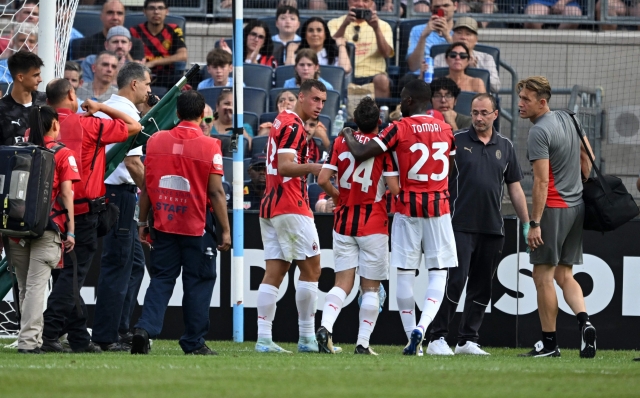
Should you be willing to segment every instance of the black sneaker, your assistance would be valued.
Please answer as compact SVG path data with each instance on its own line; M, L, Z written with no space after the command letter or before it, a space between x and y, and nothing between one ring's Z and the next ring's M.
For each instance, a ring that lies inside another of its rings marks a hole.
M318 330L316 334L316 339L318 343L318 349L319 353L335 354L334 353L332 338L332 333L328 332L328 331L325 327L321 326Z
M71 350L63 347L59 340L54 340L44 339L43 337L43 343L39 350L41 350L45 352L58 353L68 353L72 352Z
M640 357L638 357L636 358L632 359L635 361L640 361Z
M34 348L36 349L18 349L18 353L23 354L45 354L45 351L42 350L38 347Z
M119 343L123 343L129 345L129 347L132 343L133 334L131 332L127 332L125 333L119 333Z
M86 347L78 349L72 349L73 353L93 353L97 354L102 353L102 350L99 345L96 344L92 342L89 342L89 343Z
M212 350L205 344L200 348L191 352L187 353L184 354L188 355L218 355L217 351Z
M149 344L149 339L148 332L143 329L135 329L132 337L131 354L148 354L150 345Z
M594 326L593 326L588 320L582 328L581 333L581 341L580 358L594 358L596 354L596 330Z
M534 348L529 352L517 355L520 357L560 357L561 355L559 348L556 345L556 348L552 350L546 349L542 341L538 341L534 346Z
M119 342L116 343L106 344L95 343L98 344L102 351L109 352L129 352L131 349L131 345L125 343Z
M378 354L374 352L371 348L371 347L364 348L362 345L358 345L355 349L354 354L367 355L371 355L378 356Z

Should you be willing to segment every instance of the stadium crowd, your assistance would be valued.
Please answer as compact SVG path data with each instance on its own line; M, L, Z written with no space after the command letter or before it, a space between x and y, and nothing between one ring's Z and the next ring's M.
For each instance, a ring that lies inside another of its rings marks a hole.
M298 352L340 353L332 341L332 328L357 275L362 286L356 354L376 355L368 343L386 294L379 283L389 278L390 267L397 268L399 315L408 340L404 355L422 355L423 340L430 355L454 355L444 340L466 277L470 281L455 354L489 355L478 344L480 324L491 294L491 281L504 240L500 210L503 181L527 235L538 295L543 338L526 356L560 356L555 330L557 303L552 281L557 280L580 325L583 358L594 358L596 333L587 314L582 293L570 270L572 265L582 263L581 198L580 172L588 176L584 147L558 137L563 129L573 129L567 115L549 110L550 84L543 76L525 79L518 84L520 116L532 122L528 147L535 178L533 208L529 213L520 183L522 172L510 141L499 134L497 98L500 82L495 48L477 44L483 24L470 17L456 18L456 12L494 13L494 1L414 1L415 10L432 13L425 22L413 25L400 48L394 48L394 27L378 16L377 9L392 10L394 1L346 0L343 16L326 21L318 16L302 20L294 0L281 2L275 12L276 33L264 20L252 20L244 27L245 87L245 166L244 209L259 211L267 271L258 291L258 352L288 352L273 341L272 330L279 285L294 260L301 272L296 291L300 337ZM119 0L108 0L102 5L101 26L89 37L76 32L63 78L48 82L45 93L37 91L42 63L36 52L38 3L26 0L14 17L11 36L1 40L3 79L12 88L0 101L0 127L4 146L27 140L50 148L58 140L68 148L56 154L55 193L68 211L66 219L52 224L41 249L16 239L3 240L17 272L23 318L17 347L23 353L128 351L147 355L151 340L160 334L164 315L177 276L183 271L185 333L179 341L185 354L212 355L204 340L209 328L208 305L216 279L215 260L218 250L229 250L231 242L226 207L232 203L230 181L233 104L231 41L221 39L206 57L206 66L175 100L180 124L149 139L146 147L133 148L107 180L102 179L108 147L141 132L140 117L152 109L152 97L164 95L184 74L188 56L183 25L169 21L169 6L166 0L144 0L143 11L146 21L126 28L126 9ZM320 247L312 212L333 212L336 282L326 298L320 330L313 330L320 267ZM92 336L87 331L87 310L78 294L96 251L97 235L104 236ZM524 13L578 15L583 11L577 2L530 0ZM151 247L150 284L140 319L132 327L131 318L145 268L142 244ZM416 323L413 285L423 252L429 281L421 318ZM36 304L53 269L55 283L43 315ZM336 6L323 0L307 1L310 10ZM389 61L397 52L407 67L392 70ZM469 212L470 201L479 201L485 212ZM549 184L549 170L566 164ZM395 214L389 238L388 213ZM69 206L69 187L73 186L73 205ZM637 7L628 6L623 13L636 13Z

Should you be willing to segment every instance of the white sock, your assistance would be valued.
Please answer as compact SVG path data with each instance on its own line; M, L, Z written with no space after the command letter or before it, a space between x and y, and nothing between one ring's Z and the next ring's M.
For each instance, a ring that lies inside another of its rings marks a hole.
M297 285L296 296L296 303L298 311L298 320L300 337L315 337L315 310L318 286L318 282L311 282L299 281Z
M411 270L397 270L397 281L396 298L399 312L404 329L408 339L410 339L411 333L416 328L414 291L415 271Z
M436 315L441 305L446 285L447 269L437 270L429 270L429 282L425 296L421 317L418 326L422 328L423 334Z
M325 298L325 302L322 315L321 326L325 327L329 332L329 333L333 333L333 326L337 318L340 313L345 299L346 299L347 293L342 289L338 287L333 287L327 294Z
M379 297L377 292L365 292L362 297L362 301L359 313L359 326L358 337L356 345L361 345L365 348L369 347L369 341L379 314Z
M258 322L258 338L272 338L272 324L275 317L277 299L279 290L278 287L266 284L260 284L258 291L257 300Z

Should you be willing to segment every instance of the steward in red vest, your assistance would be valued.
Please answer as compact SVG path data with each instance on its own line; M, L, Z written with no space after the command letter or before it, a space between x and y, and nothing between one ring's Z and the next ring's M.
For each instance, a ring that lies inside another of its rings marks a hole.
M143 311L134 331L131 354L147 354L149 349L149 338L155 338L161 333L165 311L181 268L184 294L183 309L185 316L185 332L179 343L186 354L215 355L206 345L204 338L209 329L209 308L216 277L216 249L226 251L231 245L230 231L226 205L226 197L222 184L222 155L219 142L203 135L199 125L204 115L205 101L203 95L193 90L181 93L177 100L177 115L181 121L173 130L156 132L148 141L145 163L145 183L139 200L140 208L139 236L145 243L151 227L152 240L151 261L154 272L145 296ZM216 236L213 215L208 209L207 200L211 203L221 229L220 240ZM148 221L151 215L153 222L151 226Z
M77 275L74 275L74 267L63 267L48 300L47 309L44 314L43 351L56 352L65 351L58 340L64 328L68 334L68 338L71 349L75 352L100 352L100 348L91 343L86 326L87 312L81 297L82 315L76 311L73 295L74 287L81 290L97 247L98 213L105 209L105 187L103 182L105 169L105 146L110 143L124 142L129 136L139 133L142 125L124 113L93 101L86 101L82 106L87 113L83 115L76 114L78 108L75 90L66 79L54 79L47 86L46 91L49 104L57 110L60 123L59 141L76 153L78 158L77 165L81 180L73 184L75 223L75 245L74 249L77 259ZM100 111L110 116L113 120L100 119L90 116ZM73 259L65 252L64 263L71 264Z

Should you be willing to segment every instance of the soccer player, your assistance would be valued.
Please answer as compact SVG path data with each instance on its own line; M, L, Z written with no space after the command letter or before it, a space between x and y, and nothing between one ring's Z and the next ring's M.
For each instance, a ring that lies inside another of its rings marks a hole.
M306 176L311 173L317 176L322 168L321 163L307 163L308 150L304 123L310 118L317 119L326 101L326 86L317 80L309 79L301 84L297 103L293 111L285 110L276 117L270 130L267 147L266 173L266 187L260 208L260 222L266 265L266 271L257 295L258 325L258 338L254 349L259 352L270 352L291 353L272 342L272 325L275 314L279 287L294 259L300 270L300 277L296 289L296 299L300 337L298 344L298 352L319 352L314 330L318 280L321 272L319 240L308 198Z
M388 224L385 179L393 195L397 195L399 191L397 168L389 153L384 153L363 162L355 161L341 136L333 144L329 161L324 164L317 182L333 200L336 205L334 220L333 244L335 271L335 286L330 290L325 299L321 326L316 333L320 353L333 353L332 333L334 324L342 308L345 299L353 287L356 270L360 278L362 293L362 301L360 307L358 337L354 354L378 355L369 347L369 340L378 316L380 303L378 293L381 280L387 280L389 273L388 250ZM353 137L364 144L377 136L380 111L372 99L366 96L358 105L354 112L354 120L359 129ZM332 185L331 178L337 174L338 189Z
M403 119L390 125L375 138L362 145L348 129L343 130L345 140L356 161L362 161L391 150L397 160L401 190L396 203L396 210L391 235L391 266L397 268L397 300L402 322L409 342L403 351L404 355L420 355L422 351L422 342L425 332L439 309L444 293L447 272L445 268L457 266L456 248L449 209L448 177L450 169L450 159L455 153L454 137L449 125L426 114L431 97L430 85L419 79L406 84L401 93L401 110ZM415 324L413 289L416 271L419 267L423 251L429 273L429 281L419 324Z

